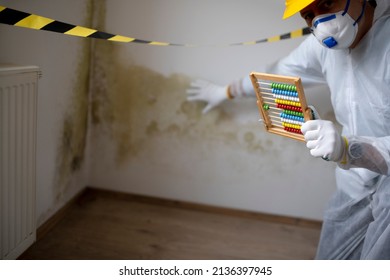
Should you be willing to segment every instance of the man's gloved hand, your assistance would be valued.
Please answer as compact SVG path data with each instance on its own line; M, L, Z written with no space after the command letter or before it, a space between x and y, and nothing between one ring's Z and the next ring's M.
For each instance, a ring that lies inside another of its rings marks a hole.
M227 86L223 87L223 86L216 85L207 81L201 80L197 80L192 82L189 89L187 89L187 93L188 97L187 98L188 101L203 101L207 103L206 107L202 110L203 115L215 107L219 105L224 101L228 99L228 95L227 92L228 88Z
M301 130L307 143L305 144L310 150L311 155L315 157L321 157L324 159L333 161L338 162L342 160L345 150L345 142L336 129L334 125L331 121L322 120L311 120L306 122L302 125Z

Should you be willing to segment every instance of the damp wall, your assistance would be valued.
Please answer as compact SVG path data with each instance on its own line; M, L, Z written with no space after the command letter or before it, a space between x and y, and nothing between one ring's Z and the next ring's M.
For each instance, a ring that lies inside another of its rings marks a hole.
M335 189L334 164L310 157L304 143L266 133L259 121L255 98L229 100L207 114L201 114L205 104L186 102L186 92L191 80L201 78L220 85L225 85L254 71L262 71L266 66L287 54L301 42L303 38L254 45L230 47L226 44L256 40L270 37L303 27L305 22L297 16L285 21L281 20L284 1L242 0L238 1L176 0L153 1L119 0L102 2L95 10L94 19L101 28L109 32L146 40L203 45L198 47L165 47L140 44L125 44L94 40L93 45L90 130L91 138L88 158L90 171L89 183L96 187L132 193L266 213L321 220L324 207L331 193ZM334 119L327 90L323 88L316 88L306 92L309 103L316 106L323 118Z
M21 65L34 65L39 66L42 73L38 85L37 148L37 212L38 227L45 221L71 198L88 184L85 161L86 139L88 127L88 99L90 48L90 40L83 39L50 32L27 29L5 25L0 25L0 62ZM77 0L57 1L32 0L26 1L19 0L5 1L1 0L0 5L70 23L86 26L91 24L91 2Z
M280 20L284 1L241 0L237 1L175 0L153 1L118 0L114 1L61 0L0 0L0 5L44 16L69 23L96 28L112 33L148 40L209 45L193 48L171 47L115 43L68 36L51 32L31 30L0 24L0 62L39 66L43 77L39 80L37 154L37 217L39 226L87 185L106 189L239 209L298 217L321 219L324 205L335 185L332 164L311 158L303 143L268 134L258 122L259 116L254 98L229 101L205 115L201 114L204 104L187 102L185 92L191 80L200 78L224 85L253 71L262 69L297 46L303 38L251 46L225 47L228 43L257 40L280 34L303 27L302 22L298 17L285 21ZM308 101L316 106L324 118L333 118L327 91L322 88L306 92Z

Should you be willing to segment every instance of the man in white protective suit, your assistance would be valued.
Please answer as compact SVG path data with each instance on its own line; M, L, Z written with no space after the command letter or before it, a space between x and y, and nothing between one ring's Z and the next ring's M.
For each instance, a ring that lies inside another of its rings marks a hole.
M301 77L304 87L322 84L327 84L331 93L331 100L336 118L343 130L340 134L332 122L319 119L308 121L301 128L306 141L306 145L312 156L335 162L337 163L336 174L337 189L330 200L324 215L322 231L316 257L318 259L390 259L390 25L389 0L286 0L285 19L299 12L313 33L287 56L268 68L265 72L283 75ZM205 113L229 98L249 96L255 96L249 76L225 86L220 86L204 81L195 81L187 91L189 101L205 101L207 105L203 111Z

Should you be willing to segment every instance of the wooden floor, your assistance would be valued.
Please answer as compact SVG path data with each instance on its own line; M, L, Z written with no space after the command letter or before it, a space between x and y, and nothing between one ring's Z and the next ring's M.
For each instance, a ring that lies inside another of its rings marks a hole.
M117 259L140 260L160 259L169 260L190 260L263 259L275 260L288 259L313 259L320 232L320 223L298 220L217 208L115 193L91 189L87 189L52 229L46 233L19 258L46 260L52 259L97 260Z

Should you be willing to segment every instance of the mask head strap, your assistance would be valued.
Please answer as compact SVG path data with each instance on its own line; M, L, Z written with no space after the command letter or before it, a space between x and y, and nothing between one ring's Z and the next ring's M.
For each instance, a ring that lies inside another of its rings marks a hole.
M364 14L365 8L367 1L364 1L361 13L357 19L354 23L353 25L355 26L361 19L362 18ZM346 13L347 14L349 8L350 2L350 0L348 0L346 4L346 6L342 14L343 17Z
M347 12L349 8L350 2L350 0L348 0L346 4L346 6L343 13L342 14L343 17Z
M357 19L354 24L355 25L360 21L364 14L365 9L367 1L364 1L364 2L361 13ZM349 0L348 1L349 3Z

